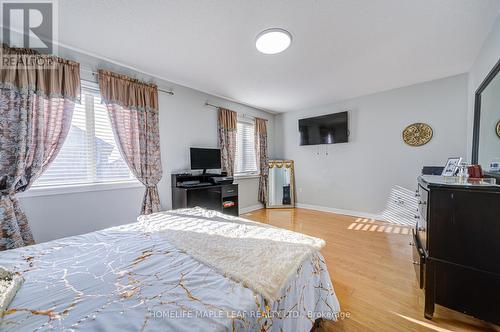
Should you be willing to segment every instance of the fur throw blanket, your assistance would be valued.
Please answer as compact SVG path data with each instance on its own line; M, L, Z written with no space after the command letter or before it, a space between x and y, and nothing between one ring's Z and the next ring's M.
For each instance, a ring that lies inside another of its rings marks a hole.
M8 308L11 302L24 281L23 277L19 273L15 273L8 270L0 266L0 317L2 317L4 313Z
M241 218L228 216L215 211L211 211L200 208L192 208L155 213L150 215L140 216L138 220L147 232L161 232L170 242L196 259L238 282L242 283L267 299L273 301L279 298L287 282L296 272L301 265L313 252L318 251L326 244L323 240L298 233L255 222Z

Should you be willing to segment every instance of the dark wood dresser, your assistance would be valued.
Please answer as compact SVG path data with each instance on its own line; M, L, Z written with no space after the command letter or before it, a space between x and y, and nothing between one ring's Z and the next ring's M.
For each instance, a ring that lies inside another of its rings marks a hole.
M446 179L440 176L425 176L418 177L418 189L416 194L420 201L416 227L413 232L413 261L420 285L425 290L425 318L432 319L434 311L434 305L437 304L474 316L480 319L500 324L500 185L454 184L452 179Z

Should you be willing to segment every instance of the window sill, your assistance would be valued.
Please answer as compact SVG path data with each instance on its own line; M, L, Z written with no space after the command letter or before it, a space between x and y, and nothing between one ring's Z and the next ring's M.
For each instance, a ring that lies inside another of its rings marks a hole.
M236 180L245 179L251 179L258 178L261 176L258 174L241 174L239 175L234 175L234 179Z
M113 182L101 183L83 184L63 185L57 186L31 187L28 191L19 194L16 196L20 198L29 197L46 196L66 194L88 192L111 190L132 188L136 188L145 187L138 181L124 181L122 182Z

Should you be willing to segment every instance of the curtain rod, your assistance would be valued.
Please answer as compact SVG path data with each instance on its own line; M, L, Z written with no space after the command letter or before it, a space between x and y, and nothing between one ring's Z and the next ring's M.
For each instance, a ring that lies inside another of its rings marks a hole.
M96 80L94 81L93 81L82 79L84 81L96 83L98 82L97 79L97 73L92 71L88 71L87 69L87 72L90 72L95 78L96 76ZM158 91L169 94L170 95L174 95L174 92L172 91L165 90L158 88Z
M208 106L219 109L220 108L222 107L220 106L219 106L205 102L204 106ZM251 118L254 119L256 118L253 116L252 116L242 113L238 113L240 114L245 117ZM263 120L268 121L267 119L263 119L262 117Z

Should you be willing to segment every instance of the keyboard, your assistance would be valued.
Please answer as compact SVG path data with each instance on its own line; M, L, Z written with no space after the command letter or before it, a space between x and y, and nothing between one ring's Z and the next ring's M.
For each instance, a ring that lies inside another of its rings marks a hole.
M182 187L187 188L194 187L211 186L212 184L208 182L201 182L199 183L191 183L183 184Z

